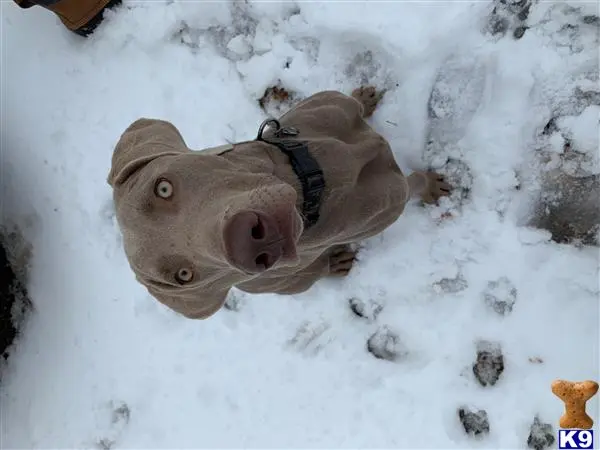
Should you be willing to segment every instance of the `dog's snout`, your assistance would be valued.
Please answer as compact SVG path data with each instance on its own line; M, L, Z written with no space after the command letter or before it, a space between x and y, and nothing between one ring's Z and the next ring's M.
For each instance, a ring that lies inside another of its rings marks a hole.
M235 214L227 223L224 233L225 246L230 260L239 269L248 273L259 273L269 269L281 258L283 253L282 242L282 237L275 219L270 215L258 212L246 211Z

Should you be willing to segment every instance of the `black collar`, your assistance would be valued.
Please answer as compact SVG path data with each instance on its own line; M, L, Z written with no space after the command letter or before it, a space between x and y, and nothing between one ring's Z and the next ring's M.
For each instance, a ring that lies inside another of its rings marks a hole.
M276 146L289 157L292 168L301 183L303 194L303 202L302 213L305 230L314 225L318 221L320 214L320 206L325 185L323 173L318 163L309 152L307 143L293 139L285 139L284 137L295 137L300 133L297 129L290 127L281 127L280 123L275 119L268 119L261 123L256 140L268 143ZM266 127L272 124L276 126L274 133L276 139L264 139L263 134Z

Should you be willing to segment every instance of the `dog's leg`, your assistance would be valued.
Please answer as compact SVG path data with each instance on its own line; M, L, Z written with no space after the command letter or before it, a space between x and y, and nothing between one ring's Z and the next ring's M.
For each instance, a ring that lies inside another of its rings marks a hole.
M343 245L333 247L330 251L329 260L329 276L342 277L348 275L348 274L352 268L356 258L356 251L353 251L349 246Z
M417 171L408 176L407 180L409 185L410 196L421 196L424 203L429 204L436 203L440 197L449 195L451 191L451 186L447 183L442 175L435 172L427 172Z
M352 97L359 101L363 106L363 117L367 118L371 117L375 110L378 104L383 97L386 91L385 90L379 91L373 86L363 86L356 89L352 92Z

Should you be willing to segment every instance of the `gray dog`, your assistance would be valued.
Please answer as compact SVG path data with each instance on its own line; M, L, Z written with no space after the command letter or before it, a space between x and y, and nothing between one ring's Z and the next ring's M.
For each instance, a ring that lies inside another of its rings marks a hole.
M142 118L130 125L122 135L114 151L108 182L113 188L117 219L123 235L125 253L137 278L158 301L189 318L206 319L221 308L232 286L247 292L290 294L304 292L323 276L345 276L351 268L356 254L347 245L376 235L397 220L411 196L418 195L429 204L450 193L450 186L435 172L415 172L406 178L397 164L387 141L364 121L372 115L382 95L372 87L361 87L348 96L334 91L324 91L305 99L278 120L261 129L256 140L203 151L191 151L174 125L166 121Z

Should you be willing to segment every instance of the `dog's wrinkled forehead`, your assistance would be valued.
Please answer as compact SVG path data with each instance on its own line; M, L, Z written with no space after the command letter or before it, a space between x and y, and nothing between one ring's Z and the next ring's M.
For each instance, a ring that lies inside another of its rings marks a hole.
M192 152L187 146L178 130L169 122L153 119L139 119L129 126L122 135L114 150L111 169L107 180L114 190L114 199L118 212L127 223L129 210L141 210L147 214L155 211L159 216L161 211L166 215L180 208L185 195L198 195L197 201L203 201L207 196L197 191L202 190L208 192L215 190L215 186L222 184L231 170L226 160L216 155L221 154L228 149L223 148L210 152Z
M218 266L223 264L218 257L223 254L222 233L225 209L218 202L210 201L202 187L202 182L212 183L208 177L205 181L200 174L193 178L187 175L187 155L160 157L138 170L115 195L115 202L118 221L122 231L124 248L132 266L149 279L167 280L182 267L199 266Z
M231 168L226 160L216 155L224 151L202 153L190 151L176 128L169 122L151 119L138 119L123 133L114 151L108 182L113 188L113 195L118 222L123 234L124 246L130 262L142 272L153 270L162 265L154 259L172 255L188 254L194 246L218 255L219 250L210 251L211 247L218 246L223 207L219 200L226 202L226 191L221 187ZM219 196L214 195L216 191L220 192Z

